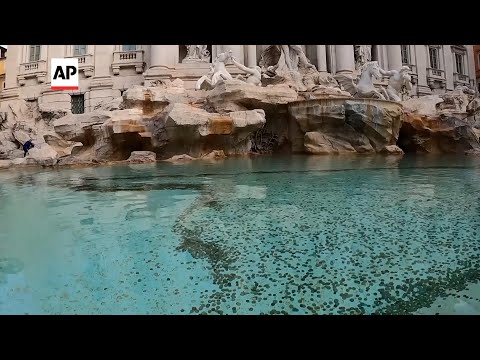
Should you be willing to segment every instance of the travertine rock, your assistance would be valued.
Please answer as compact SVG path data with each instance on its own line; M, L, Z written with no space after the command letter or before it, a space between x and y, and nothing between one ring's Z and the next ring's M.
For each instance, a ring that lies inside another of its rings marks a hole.
M279 105L285 105L298 99L297 92L293 89L286 85L277 85L265 87L253 86L242 81L238 80L228 80L219 84L212 90L208 92L207 99L208 104L212 106L216 111L221 113L226 112L239 111L257 109L269 110Z
M312 154L336 154L351 153L356 152L355 148L347 141L346 141L317 132L307 132L305 135L304 145L305 147L305 152Z
M33 139L32 138L31 135L24 131L20 130L15 130L17 131L13 131L13 135L16 140L21 144L23 145L26 142Z
M365 153L374 152L379 152L388 145L395 145L403 117L401 105L392 102L372 99L320 99L294 103L289 105L289 113L291 117L291 128L297 130L289 135L292 142L292 148L309 153L320 154L333 154L351 152ZM300 140L304 144L299 144Z
M469 122L451 114L430 114L430 115L406 112L405 119L400 134L400 138L398 142L399 146L406 152L428 153L440 154L438 153L475 153L480 151L480 145L479 138L480 132L473 127Z
M26 164L31 165L43 165L48 166L55 165L57 161L58 154L51 146L46 143L37 143L34 148L30 149L26 157Z
M403 155L404 153L404 151L402 149L395 145L386 145L382 150L381 148L380 153L385 154L399 155Z
M6 169L12 166L12 161L10 160L0 160L0 169Z
M152 115L156 112L161 111L171 103L187 103L192 102L196 99L190 95L191 93L174 81L168 86L159 86L153 87L135 86L125 91L123 95L123 103L125 108L132 109L132 108L141 109L143 114L148 115Z
M224 150L215 150L201 157L201 159L208 160L222 159L226 157L226 156L223 151Z
M148 151L133 151L127 161L133 163L143 163L156 162L156 155L154 152Z
M419 98L413 98L403 101L402 103L405 112L421 114L436 114L437 112L438 104L443 103L444 100L438 95L430 95L426 96L423 96Z
M185 154L180 154L182 155L175 155L170 158L163 161L172 162L180 162L196 160L195 158Z
M251 146L250 135L265 124L265 114L263 110L240 111L222 115L218 113L209 113L205 110L181 103L176 103L171 105L163 112L154 118L153 142L153 146L166 154L175 154L184 153L195 157L199 157L214 150L222 150L227 154L240 154L249 153Z

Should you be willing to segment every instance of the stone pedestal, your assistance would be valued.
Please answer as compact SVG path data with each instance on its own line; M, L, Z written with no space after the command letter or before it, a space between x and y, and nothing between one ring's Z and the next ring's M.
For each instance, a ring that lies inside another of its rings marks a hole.
M67 110L71 110L71 97L69 93L65 91L61 91L51 90L49 83L42 92L42 96L41 101L42 105L45 105L56 109Z

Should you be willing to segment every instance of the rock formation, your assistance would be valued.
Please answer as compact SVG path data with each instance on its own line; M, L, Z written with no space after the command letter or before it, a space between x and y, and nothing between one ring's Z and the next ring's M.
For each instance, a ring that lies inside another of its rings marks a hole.
M454 92L439 96L435 95L404 101L405 116L403 125L401 129L398 145L406 152L427 153L473 153L480 154L480 129L476 128L476 123L473 117L466 111L468 106L468 97L460 88Z
M155 162L156 160L156 153L149 151L133 151L127 161L131 163L146 163Z
M347 100L314 100L294 103L289 105L291 139L294 143L293 147L298 151L302 151L312 154L372 153L384 151L385 147L396 144L403 117L402 105L394 103L371 99L357 100Z
M0 168L35 165L45 166L87 164L115 161L134 163L152 162L165 159L174 163L195 160L216 161L225 157L252 153L293 152L313 154L378 153L401 156L404 152L455 153L480 153L480 120L476 118L480 111L480 102L468 88L459 87L450 93L400 101L410 84L407 68L384 72L375 61L363 64L360 80L318 72L298 45L269 46L262 56L261 67L248 68L232 57L230 52L218 55L209 73L200 79L195 90L186 90L181 80L156 79L150 86L134 86L126 90L121 97L98 104L93 111L83 114L74 114L31 101L19 100L0 109ZM235 79L228 73L225 63L230 59L236 67L247 74ZM373 79L388 76L387 90L376 89ZM30 140L36 145L25 157L21 145ZM192 44L191 53L195 56L197 49Z

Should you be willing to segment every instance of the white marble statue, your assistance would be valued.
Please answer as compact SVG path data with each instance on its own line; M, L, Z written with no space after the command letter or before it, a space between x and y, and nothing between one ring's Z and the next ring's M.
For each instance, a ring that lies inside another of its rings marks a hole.
M453 91L449 92L439 95L443 102L437 103L436 106L437 110L442 111L447 110L461 112L468 112L472 108L471 104L475 97L475 90L474 90L467 86L459 85Z
M182 61L183 62L209 62L210 60L210 53L207 49L207 45L184 45L187 49L187 53L185 57Z
M266 75L271 77L277 75L282 76L289 72L298 72L299 67L308 68L314 67L307 58L300 45L271 45L265 49L261 56L260 63L262 70Z
M408 93L412 90L411 77L409 73L410 69L408 66L404 66L399 70L393 70L387 71L380 68L380 74L386 77L389 77L388 84L385 92L385 96L387 100L395 101L399 102L403 100L402 97L402 93Z
M208 74L203 76L197 81L196 86L196 90L200 90L202 86L206 82L212 89L219 81L226 80L232 80L233 78L231 74L227 70L225 66L225 62L226 62L232 58L232 51L230 51L218 54L216 58L211 66Z
M355 47L356 63L355 65L356 69L361 69L364 65L372 60L371 54L371 50L372 46L370 45L356 45Z
M234 65L239 69L243 71L249 75L238 75L237 78L238 79L245 81L247 83L258 86L261 86L261 69L259 66L255 66L255 68L250 68L245 66L237 61L235 57L232 56L231 60Z
M355 83L355 80L351 77L346 75L340 74L336 75L335 78L343 87L348 92L355 97L360 98L374 98L381 99L385 100L385 98L375 87L373 83L374 78L379 80L382 76L381 74L381 70L377 61L370 61L365 64L358 83Z

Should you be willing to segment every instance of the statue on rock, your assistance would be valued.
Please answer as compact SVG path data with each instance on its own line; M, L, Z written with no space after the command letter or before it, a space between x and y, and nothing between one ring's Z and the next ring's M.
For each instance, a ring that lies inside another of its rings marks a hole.
M316 70L316 68L309 68L303 77L303 82L307 89L306 91L309 92L308 98L335 97L351 97L351 94L341 89L340 85L330 73L323 72L321 73Z
M459 85L453 91L443 94L439 95L443 102L436 104L436 108L440 111L447 110L458 112L468 112L471 104L475 97L475 91L467 86Z
M172 81L168 79L158 79L152 82L151 83L149 87L154 87L169 88L173 87L182 88L184 87L184 83L181 79L177 78L176 79Z
M210 53L207 49L207 45L184 45L187 49L187 53L185 57L182 61L182 63L193 62L209 62L210 60Z
M370 45L356 45L355 48L355 61L356 59L355 68L361 70L362 70L364 65L371 61L372 60L371 55L371 50L372 46Z
M261 69L259 66L255 66L255 68L250 68L245 66L237 61L235 57L232 56L231 60L234 65L239 69L247 73L249 75L239 75L238 74L237 79L245 81L246 83L258 86L261 86Z
M406 99L401 98L409 94L412 89L411 77L409 73L410 69L408 66L403 66L400 70L394 70L386 71L380 68L380 73L384 76L389 77L388 84L385 94L387 100L395 101L399 102Z
M381 71L382 71L377 61L370 61L365 64L357 84L353 77L346 75L342 74L338 74L334 77L343 87L347 91L353 96L357 98L373 98L385 100L385 96L380 93L375 87L373 83L374 79L380 80L382 78Z
M229 80L233 79L232 75L228 72L226 68L225 63L232 58L232 51L230 51L218 54L216 58L211 66L208 74L203 76L197 81L195 89L199 90L203 88L211 89L215 87L220 81Z
M305 91L305 86L302 81L303 74L308 69L316 67L309 61L300 45L271 45L266 48L262 54L259 65L260 65L264 78L267 82L272 84L285 82L289 83L298 91Z

